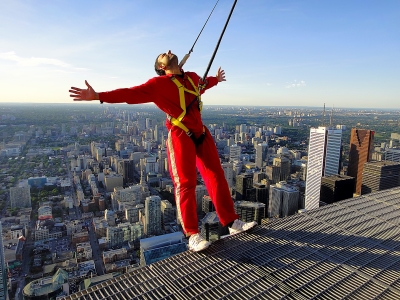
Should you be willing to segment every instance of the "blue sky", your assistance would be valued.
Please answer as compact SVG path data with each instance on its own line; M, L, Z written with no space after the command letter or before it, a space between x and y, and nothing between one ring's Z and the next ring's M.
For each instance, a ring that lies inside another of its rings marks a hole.
M316 106L364 108L398 108L400 97L400 0L297 1L287 0L238 0L209 74L214 76L219 65L225 70L227 81L208 91L203 98L205 105ZM155 76L153 66L156 55L170 49L181 58L189 51L215 3L211 1L178 0L172 1L145 0L87 1L65 0L41 1L0 0L0 102L29 102L72 103L68 90L70 86L84 87L85 78L97 92L138 85ZM184 68L203 76L234 1L220 0Z

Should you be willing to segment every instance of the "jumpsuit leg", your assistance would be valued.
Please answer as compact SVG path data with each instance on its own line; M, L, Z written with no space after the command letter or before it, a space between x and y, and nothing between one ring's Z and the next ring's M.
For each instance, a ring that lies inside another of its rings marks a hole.
M205 182L208 192L216 210L216 212L222 225L224 226L239 218L234 209L234 204L230 192L228 184L225 178L225 175L220 162L217 149L214 141L208 129L206 129L206 135L202 144L197 147L197 154L196 165Z
M199 232L195 192L197 181L196 158L196 149L194 143L184 131L178 127L173 126L169 132L167 142L168 160L170 173L175 187L175 197L177 209L177 213L182 223L182 227L185 234L194 234Z

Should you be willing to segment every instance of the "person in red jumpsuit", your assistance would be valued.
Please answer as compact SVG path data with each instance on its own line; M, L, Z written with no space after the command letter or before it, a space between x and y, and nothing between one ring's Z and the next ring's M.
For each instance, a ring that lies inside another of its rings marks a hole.
M254 222L246 223L240 220L234 209L233 201L230 192L219 158L215 143L209 131L203 124L199 107L199 102L193 84L202 84L201 93L225 80L225 72L219 68L215 77L209 75L203 83L197 74L192 72L184 72L179 66L177 56L169 51L161 54L156 58L155 71L159 76L151 78L145 83L134 87L117 89L112 91L96 93L86 80L86 89L71 87L70 92L75 101L88 100L98 100L102 103L121 103L136 104L152 102L167 114L166 126L168 130L167 149L169 169L175 188L175 198L177 206L177 212L180 218L183 231L189 239L188 248L193 251L199 251L206 248L211 244L199 234L195 192L197 181L196 166L203 179L220 221L223 226L229 226L229 232L233 234L250 229L258 223ZM171 120L181 118L184 107L186 110L181 121L191 133L189 134L180 127L173 124ZM177 84L181 85L192 92L184 92L184 104L182 104ZM177 78L178 83L172 81Z

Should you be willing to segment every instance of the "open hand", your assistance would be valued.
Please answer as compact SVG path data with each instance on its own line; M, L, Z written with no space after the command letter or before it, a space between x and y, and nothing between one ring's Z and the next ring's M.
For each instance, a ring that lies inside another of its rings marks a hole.
M75 98L72 100L77 101L84 101L99 100L99 96L89 84L85 79L85 83L87 87L87 89L82 89L74 87L70 87L72 88L68 91L72 94L69 96Z
M225 76L225 71L220 69L222 68L220 66L217 72L216 77L218 80L218 82L225 81L226 81Z

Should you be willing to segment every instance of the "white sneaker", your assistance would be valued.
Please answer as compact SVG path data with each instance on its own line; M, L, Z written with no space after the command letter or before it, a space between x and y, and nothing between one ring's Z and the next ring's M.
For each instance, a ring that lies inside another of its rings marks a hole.
M212 244L206 240L198 233L195 234L192 234L189 239L189 243L188 244L189 250L196 252L203 250L207 248Z
M229 229L230 235L233 235L241 232L246 231L252 228L257 225L257 222L253 221L254 222L244 222L237 218Z

